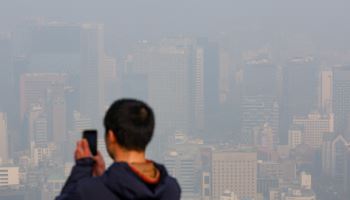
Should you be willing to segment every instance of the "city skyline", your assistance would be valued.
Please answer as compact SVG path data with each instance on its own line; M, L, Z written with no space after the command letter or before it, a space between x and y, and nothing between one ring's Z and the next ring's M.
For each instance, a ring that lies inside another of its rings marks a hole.
M108 9L100 3L74 1L64 17L61 12L66 8L63 3L48 4L41 0L37 0L42 10L24 2L29 8L20 8L14 3L5 4L0 15L0 199L45 200L54 199L59 193L74 163L73 154L76 141L80 138L83 130L96 128L99 132L98 147L108 164L112 163L105 148L103 120L105 112L113 101L122 98L135 98L145 101L154 109L156 120L155 135L146 153L150 159L164 163L171 175L177 178L182 188L182 200L345 200L349 197L350 177L350 50L348 35L350 31L344 24L350 17L344 10L349 3L335 4L312 1L303 3L282 3L271 0L253 5L225 0L221 3L200 2L196 0L163 3L158 0L147 2L110 2ZM112 7L121 12L113 14ZM14 17L11 22L5 17ZM10 13L5 8L16 11Z

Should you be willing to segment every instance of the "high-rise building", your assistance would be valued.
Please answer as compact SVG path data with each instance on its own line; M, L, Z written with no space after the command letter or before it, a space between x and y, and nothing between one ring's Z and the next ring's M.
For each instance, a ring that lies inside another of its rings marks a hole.
M101 24L83 24L81 28L81 50L80 83L80 99L79 104L80 108L80 112L91 119L94 127L96 127L104 111L104 98L103 65L105 64L104 45L104 26Z
M28 113L27 121L28 125L27 135L28 141L24 141L26 142L28 146L32 143L39 145L39 146L48 142L48 119L43 107L39 105L32 105L30 110Z
M245 144L253 144L254 140L254 131L258 128L262 128L265 124L272 128L273 141L273 145L278 144L278 136L279 112L279 108L278 103L269 97L264 96L260 95L261 96L248 96L244 97L242 104L242 112L241 123L242 121L241 129L241 133L238 137L238 142Z
M77 111L73 111L73 117L72 122L73 120L72 130L69 131L67 136L67 140L65 144L67 148L66 149L66 155L67 159L71 159L71 152L75 152L74 151L76 147L76 141L78 141L82 136L82 132L85 130L90 129L93 127L92 122L90 118L81 114L81 113Z
M278 92L278 80L279 74L278 67L272 64L266 59L259 60L252 60L247 62L243 70L243 96L256 96L261 95L277 98Z
M334 67L333 70L333 111L335 115L335 128L336 132L343 132L350 133L350 128L349 124L350 118L350 66L345 66L343 67Z
M306 116L311 112L317 109L317 92L319 76L319 72L313 57L302 57L298 58L294 58L289 61L286 66L282 69L283 73L282 74L283 78L282 87L283 88L282 92L280 110L281 111L280 124L281 129L280 132L280 139L282 144L287 144L288 136L288 131L291 124L294 116Z
M241 120L242 120L240 140L241 143L245 143L252 144L253 132L254 129L262 127L264 124L268 124L272 128L273 142L273 146L279 143L278 135L279 125L279 115L278 92L278 68L267 61L263 59L264 60L254 60L248 62L244 69L243 78L243 98L241 102L242 115Z
M76 111L74 113L74 131L78 133L81 133L82 131L87 129L91 127L92 125L91 119L87 117Z
M130 55L128 55L124 63L125 66L122 72L121 80L122 84L122 92L123 96L128 97L130 97L146 101L148 100L148 76L146 72L146 69L143 68L143 70L138 68L136 62L136 66L134 67L135 63L137 59L135 61L134 57L138 58L139 56L137 55L141 54L140 49L141 48L146 48L139 44L138 43L137 49Z
M304 129L304 127L302 126L295 125L291 127L288 132L288 144L291 149L293 149L299 145L302 144L302 136Z
M189 94L190 86L189 79L189 75L191 67L191 51L190 47L193 41L187 38L169 38L156 43L152 43L145 41L139 43L136 49L131 55L126 69L128 73L137 74L142 75L145 79L147 86L142 88L147 89L147 100L152 107L154 108L157 119L158 125L156 132L168 136L172 135L176 132L188 132L189 114L189 107L190 103Z
M75 75L79 73L81 46L80 47L81 39L81 27L77 24L71 24L62 22L52 21L53 22L42 20L28 21L17 29L15 33L14 39L16 43L14 51L19 55L28 55L27 70L31 73L65 73Z
M48 142L48 122L47 117L46 115L42 113L41 115L37 116L37 117L33 122L33 137L34 135L33 141L36 146L45 146Z
M67 119L66 102L65 91L65 87L60 86L58 85L54 85L56 86L52 87L49 96L49 104L50 108L49 112L52 120L51 123L51 130L52 132L50 136L50 140L54 142L55 144L59 146L63 144L67 138L66 139L67 133L67 124L66 126Z
M210 200L212 195L211 193L212 189L211 171L212 157L211 159L212 152L212 148L210 147L205 147L207 148L203 148L200 150L201 170L201 195L203 200Z
M26 66L28 73L64 73L69 75L70 82L73 83L74 89L79 90L79 107L73 110L79 109L82 114L90 117L95 125L101 116L101 112L104 111L104 89L103 74L107 69L103 67L113 65L113 62L109 58L105 59L104 51L103 24L76 24L53 21L48 21L40 19L31 22L27 22L16 31L15 37L17 42L15 50L21 55L28 55Z
M169 174L177 178L181 187L182 192L182 196L184 199L200 195L199 180L199 163L198 148L197 150L186 144L179 145L174 150L170 150L164 157L164 163L168 170Z
M67 75L63 74L57 74L53 73L45 74L40 74L35 73L31 74L22 74L20 81L20 115L22 120L27 111L28 112L32 105L40 104L42 106L46 108L49 100L49 96L51 92L55 88L59 88L63 89L66 85Z
M0 67L1 71L0 76L0 94L2 94L2 97L0 99L0 112L5 112L9 113L12 117L11 102L15 94L13 89L13 77L12 56L12 45L11 36L8 34L1 34L0 32Z
M103 104L104 108L106 108L121 95L121 88L119 70L117 73L117 70L116 59L115 59L111 57L105 56L104 60L103 69L103 75L104 73L103 80L104 86L103 90L105 91L104 94L104 100Z
M64 149L63 143L67 138L67 128L66 123L67 119L66 106L66 99L65 92L67 85L67 74L43 73L38 74L34 73L35 74L22 74L20 82L20 91L21 113L22 125L26 125L24 133L19 139L19 141L16 141L18 146L25 144L22 148L24 150L33 142L37 145L43 145L52 140L60 148Z
M332 113L332 109L333 85L333 72L330 70L322 70L320 74L320 83L319 102L319 106L322 113Z
M215 151L212 155L212 199L219 199L222 194L227 190L235 193L239 199L256 199L257 195L257 154L254 152L248 152L226 151Z
M269 190L272 188L278 188L279 184L279 181L282 177L282 173L281 166L279 163L267 162L259 161L258 166L258 171L257 188L257 192L262 194L266 199L269 195Z
M299 126L303 128L302 133L301 139L302 143L314 148L319 148L322 146L323 140L324 135L327 134L332 133L334 130L334 119L333 114L329 114L324 116L318 113L312 113L305 117L301 117L295 116L293 119L293 124Z
M348 191L350 184L347 179L349 175L347 159L350 148L350 140L342 135L340 134L330 134L325 137L324 142L322 146L322 168L323 174L334 179L337 188L343 191Z
M194 76L189 79L194 79L193 87L193 91L192 104L194 112L193 111L194 117L193 115L194 127L195 131L202 131L205 127L205 104L204 97L205 93L204 86L204 64L205 60L204 59L205 53L203 48L198 47L195 51L195 52L194 73L193 71Z
M256 127L253 131L253 134L254 140L253 144L261 148L268 150L273 150L275 146L273 130L271 126L266 123L260 127Z
M204 109L204 125L205 136L202 138L209 139L221 139L220 135L213 136L212 132L216 132L218 127L222 126L222 118L220 118L220 84L219 86L220 78L220 53L218 44L209 40L208 38L199 38L196 45L200 50L199 58L198 55L198 50L196 55L197 59L194 63L196 65L197 77L199 76L198 72L202 71L201 73L203 77L199 78L203 81L200 84L202 88L198 87L194 89L199 89L197 93L198 96L196 97L197 101L196 103L203 104L198 102L198 98L203 103ZM201 69L197 67L203 68ZM190 78L193 79L193 77ZM203 94L200 93L203 92Z
M8 137L7 122L7 118L5 113L1 113L0 111L0 164L7 161L8 160L9 152L8 144L9 142Z
M233 74L231 70L231 59L230 54L226 51L222 49L221 49L219 53L220 53L219 59L220 61L219 80L219 99L221 104L226 102L231 98L232 98L230 93L232 80L231 76L233 76Z

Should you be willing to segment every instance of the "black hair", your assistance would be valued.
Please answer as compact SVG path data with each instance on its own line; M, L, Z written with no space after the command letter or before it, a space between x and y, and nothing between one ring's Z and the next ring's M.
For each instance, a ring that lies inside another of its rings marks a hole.
M134 99L122 99L116 101L111 105L106 114L104 119L104 123L105 129L107 134L109 130L112 130L115 135L117 139L118 144L122 147L128 150L144 151L146 147L152 138L155 124L155 119L154 114L151 108L145 103L141 101Z

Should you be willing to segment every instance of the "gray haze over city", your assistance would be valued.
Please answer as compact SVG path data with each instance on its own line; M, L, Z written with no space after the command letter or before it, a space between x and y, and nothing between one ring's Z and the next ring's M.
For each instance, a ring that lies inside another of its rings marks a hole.
M99 129L98 147L108 164L112 163L105 149L102 121L105 111L114 100L122 98L137 98L145 101L154 109L156 117L156 129L154 137L147 151L149 158L165 164L170 174L177 178L182 188L182 200L349 200L350 193L350 2L343 0L328 1L318 0L301 1L205 0L131 0L127 1L111 0L100 1L80 0L71 1L21 0L2 1L0 12L0 200L53 200L60 192L74 164L73 155L76 141L81 138L83 129Z

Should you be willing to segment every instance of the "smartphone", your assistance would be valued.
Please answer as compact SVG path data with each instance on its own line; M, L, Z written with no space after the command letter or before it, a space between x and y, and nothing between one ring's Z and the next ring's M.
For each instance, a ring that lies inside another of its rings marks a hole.
M97 130L86 130L84 131L83 132L83 138L87 140L89 145L90 150L93 156L97 155Z

